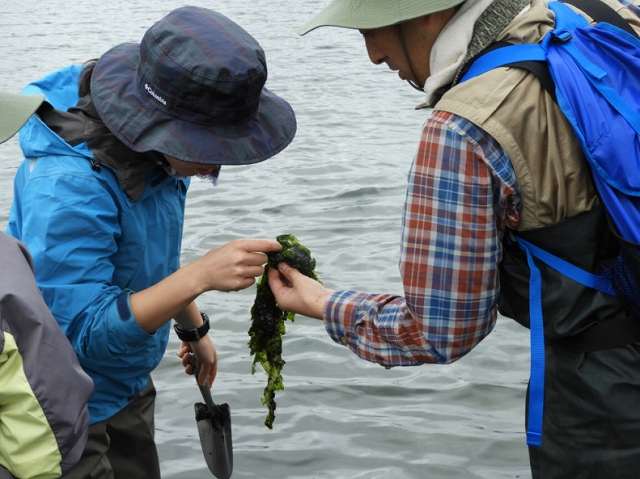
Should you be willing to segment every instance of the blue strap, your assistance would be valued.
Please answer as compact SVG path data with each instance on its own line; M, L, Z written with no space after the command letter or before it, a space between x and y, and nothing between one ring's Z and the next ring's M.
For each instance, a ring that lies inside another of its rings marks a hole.
M530 269L529 292L530 338L531 355L528 412L527 445L533 447L539 447L542 442L542 432L544 405L544 383L545 359L544 326L542 304L542 280L540 271L535 262L534 258L538 259L551 268L584 286L595 289L609 295L617 295L609 278L592 274L544 250L521 238L516 238L517 243L527 256L527 261Z
M609 277L595 275L551 254L520 238L516 238L518 245L526 254L530 271L529 288L530 343L531 350L527 430L527 444L531 447L539 447L542 443L544 408L545 354L544 322L542 304L542 275L536 264L536 258L559 273L586 287L594 289L611 296L617 295ZM625 119L640 133L640 116L622 101L620 96L604 82L607 73L593 63L570 41L575 30L588 24L586 19L565 5L553 1L550 5L556 16L556 28L544 38L541 44L529 45L516 45L499 48L485 54L476 60L462 78L460 82L476 77L496 68L520 62L533 61L547 61L547 49L558 46L571 55L592 84Z
M524 44L522 45L515 45L498 48L483 55L476 60L465 74L460 81L461 83L469 79L483 74L493 69L514 63L526 61L545 61L546 57L544 49L539 44Z
M640 133L640 115L605 81L607 78L607 73L589 61L585 55L570 42L561 46L568 54L572 56L580 68L585 73L585 77L600 93L608 102L629 124L639 135ZM602 28L607 29L612 27L603 26Z
M600 93L619 114L623 116L636 132L640 135L640 115L607 83L607 72L595 65L572 41L559 44L559 47L569 54L584 73L586 77L593 87L597 89ZM564 34L573 31L578 28L588 26L587 20L581 15L577 13L565 4L558 2L551 2L548 7L555 13L556 27L551 36L560 38ZM627 33L607 24L602 24L598 28L620 34L625 37ZM631 38L630 41L637 42L636 38Z
M535 257L556 271L578 283L586 287L594 289L611 296L616 296L617 294L609 278L605 276L595 275L576 266L520 238L516 241Z
M542 304L542 285L541 274L527 245L522 240L517 239L519 245L527 255L527 260L530 270L529 293L530 337L530 373L528 407L527 435L527 445L531 447L539 447L542 443L542 436L544 404L545 355L544 330Z
M560 1L553 1L548 4L548 8L554 12L555 18L555 25L554 29L556 32L561 31L572 31L578 28L589 26L589 21L585 17L574 10L566 4Z

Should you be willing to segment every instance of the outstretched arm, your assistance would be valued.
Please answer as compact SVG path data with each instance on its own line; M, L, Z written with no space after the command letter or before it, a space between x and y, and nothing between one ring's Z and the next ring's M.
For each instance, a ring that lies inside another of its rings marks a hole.
M401 270L405 293L403 297L385 294L371 294L349 290L333 292L285 267L271 272L270 283L277 301L281 308L324 319L327 331L336 342L346 345L360 357L386 366L413 365L425 363L449 363L465 355L491 331L495 323L498 291L498 265L501 253L500 233L497 226L496 204L504 188L489 165L504 164L509 167L509 160L495 141L485 133L467 121L448 113L436 112L427 123L409 179L402 235Z
M193 301L202 292L214 289L228 291L250 286L262 272L262 264L267 261L264 252L280 250L280 245L274 240L236 240L216 249L148 288L136 292L119 287L113 280L116 270L113 261L121 234L118 207L100 179L92 175L69 175L63 173L46 177L32 177L23 192L23 207L14 211L9 225L12 234L25 242L33 254L39 285L56 319L69 338L85 367L104 368L126 353L132 367L149 368L149 351L158 349L153 333L175 317L188 328L200 325L202 321ZM209 339L207 348L198 346L195 350L206 349L197 355L208 363L205 380L210 382L215 373L215 352Z
M173 317L183 328L190 329L199 327L204 323L194 299L205 291L214 290L229 291L247 288L255 282L255 277L262 275L267 258L264 252L277 251L282 247L274 240L235 240L211 251L196 261L182 268L158 283L142 291L132 294L130 298L131 310L138 323L145 331L152 333ZM194 342L183 342L178 354L188 375L194 373L189 354L194 353L199 362L198 383L211 386L217 373L217 354L211 338L207 335Z
M255 283L255 278L262 275L267 259L266 252L280 251L281 247L276 240L235 240L211 251L192 263L183 267L163 280L144 290L131 295L130 299L132 312L137 321L144 330L151 333L182 311L202 293L210 290L231 291L244 289ZM186 327L194 327L202 323L193 314L196 324ZM190 316L185 316L186 322Z

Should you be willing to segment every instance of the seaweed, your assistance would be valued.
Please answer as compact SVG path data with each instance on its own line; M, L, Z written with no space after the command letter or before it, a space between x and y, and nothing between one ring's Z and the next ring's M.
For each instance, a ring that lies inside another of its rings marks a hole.
M284 262L297 269L303 274L317 280L315 272L315 259L311 257L309 249L302 245L294 235L286 234L275 238L283 247L280 252L269 254L265 271L258 283L255 301L251 309L251 326L249 330L250 339L249 343L250 351L253 356L252 369L254 375L258 362L269 377L261 399L262 404L268 407L268 413L264 423L268 428L272 429L276 409L275 392L284 389L284 384L281 372L285 364L282 355L282 336L286 332L285 320L294 321L294 313L282 311L277 304L268 282L268 272L270 268L276 268L279 263Z

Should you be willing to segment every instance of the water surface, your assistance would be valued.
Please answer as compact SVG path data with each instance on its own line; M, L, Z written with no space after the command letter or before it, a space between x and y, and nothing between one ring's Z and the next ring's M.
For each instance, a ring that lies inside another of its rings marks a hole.
M276 421L272 432L263 426L265 411L259 400L266 380L264 374L251 375L247 341L249 314L255 289L239 293L207 293L197 301L212 317L213 336L221 359L213 397L231 405L235 453L235 478L377 478L530 478L523 431L524 396L528 371L527 332L509 320L499 320L496 330L465 358L451 365L387 369L362 361L345 348L332 342L319 321L301 317L289 328L284 344L286 390L277 395ZM322 279L331 288L357 288L374 292L403 293L398 268L400 225L406 180L426 112L413 110L422 97L391 73L370 64L358 32L326 28L300 38L294 31L325 1L299 0L194 0L188 3L219 10L241 24L259 40L267 53L270 89L288 99L297 112L299 131L294 143L278 157L251 167L223 167L218 188L196 179L189 193L183 247L184 264L231 239L246 237L272 237L285 232L295 233L315 254ZM1 0L0 5L0 90L18 91L23 84L59 67L95 58L117 43L139 40L148 26L182 3L166 0L149 2L123 0L67 2L59 0ZM163 478L210 478L201 454L192 405L199 398L193 379L183 374L175 354L179 343L173 336L165 358L153 376L158 390L156 426ZM11 181L21 159L15 139L0 147L0 226L5 226L12 197Z

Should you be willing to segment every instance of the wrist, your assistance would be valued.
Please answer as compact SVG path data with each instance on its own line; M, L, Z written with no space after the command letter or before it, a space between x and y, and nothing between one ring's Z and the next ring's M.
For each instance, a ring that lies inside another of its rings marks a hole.
M178 322L174 323L174 330L180 340L187 342L198 342L201 338L206 337L210 329L210 323L209 318L203 311L200 314L202 320L202 324L200 326L191 328L186 328L180 324Z
M185 274L183 278L192 294L197 297L209 290L205 283L204 276L202 273L202 267L200 266L199 259L182 268Z
M312 309L312 317L314 317L321 320L324 319L324 312L326 308L327 303L333 292L332 290L323 289L317 296L313 302Z

